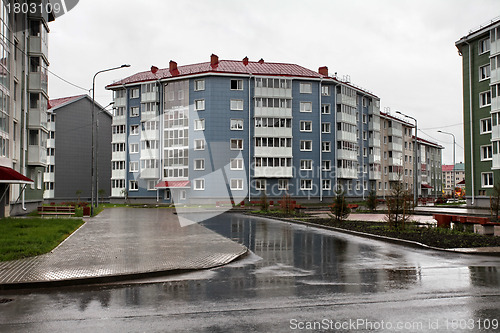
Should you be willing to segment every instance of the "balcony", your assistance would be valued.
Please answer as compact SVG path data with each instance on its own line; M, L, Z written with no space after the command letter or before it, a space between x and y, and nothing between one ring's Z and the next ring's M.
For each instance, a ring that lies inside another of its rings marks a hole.
M345 131L337 131L337 141L345 141L357 143L357 137L356 133L353 133Z
M255 167L254 170L254 177L259 178L292 178L293 176L293 167Z
M357 151L354 151L342 149L338 149L337 152L337 159L352 160L357 161L358 158Z
M402 159L398 158L389 158L388 161L388 165L393 166L403 166L403 164Z
M39 109L37 109L33 108L29 110L28 117L28 127L31 128L41 128L39 127L46 129L47 127L47 114L46 112Z
M126 116L122 115L124 116L113 116L112 120L112 124L115 125L125 125L126 123Z
M126 160L126 153L124 152L112 152L112 161L122 161Z
M55 173L51 172L52 173L47 173L47 172L43 174L43 181L46 182L54 182L55 180Z
M29 50L30 54L39 54L45 56L46 59L48 59L48 45L44 42L40 36L29 36Z
M353 97L342 94L337 94L336 99L336 103L338 104L342 104L347 105L353 107L357 107L357 103L356 98L354 95Z
M399 143L391 142L389 144L388 142L387 149L390 151L395 151L402 152L403 150L403 145Z
M389 181L400 181L402 179L402 175L400 173L394 172L389 172L388 177Z
M159 169L154 169L150 168L148 169L142 169L140 173L140 178L143 179L158 179L159 177Z
M47 151L45 147L41 147L37 145L29 145L28 148L28 165L41 166L45 167L47 164Z
M156 111L144 111L146 112L141 112L141 122L143 122L147 121L152 120L159 117L159 113Z
M401 126L401 128L395 127L391 127L387 129L387 135L390 136L403 137L403 131Z
M124 188L112 188L111 191L111 197L124 197L124 193L122 191L126 189Z
M496 170L500 169L500 154L493 154L492 159L492 169L496 169Z
M30 72L29 75L29 90L32 91L42 91L46 93L48 92L48 78L46 73L36 72Z
M293 148L291 147L255 147L254 154L257 157L292 157L293 153L292 152Z
M369 179L372 180L380 180L382 177L382 172L380 171L369 171Z
M370 138L368 142L369 143L369 147L380 147L381 145L381 141L380 139L376 139Z
M126 174L125 170L112 170L112 174L111 175L112 179L124 179L126 178Z
M368 114L371 115L380 115L380 109L379 105L375 105L375 102L374 104L369 106L368 109Z
M357 120L355 115L351 115L343 112L337 112L337 122L342 122L351 124L355 125L357 124Z
M115 101L114 107L126 107L127 103L127 101L126 97L115 97L114 99L114 103Z
M379 132L381 128L380 121L370 121L368 125L368 130L371 131L377 131Z
M126 140L126 134L122 133L118 134L112 134L112 143L116 143L125 142Z
M141 94L141 101L142 103L147 102L158 102L159 100L159 96L158 92L152 91L154 92L146 92Z
M357 173L358 173L356 169L338 168L336 169L338 178L345 179L357 179Z
M370 154L369 157L369 163L372 164L380 164L381 162L381 155L374 154Z
M292 89L280 88L259 87L255 87L255 96L262 97L272 97L291 98L292 96Z
M500 96L498 96L496 97L491 99L491 113L498 112L500 111Z
M292 128L274 127L257 127L255 128L254 129L254 136L257 137L280 137L291 138L293 135Z
M255 117L266 117L287 118L291 118L292 116L292 108L285 108L255 107Z

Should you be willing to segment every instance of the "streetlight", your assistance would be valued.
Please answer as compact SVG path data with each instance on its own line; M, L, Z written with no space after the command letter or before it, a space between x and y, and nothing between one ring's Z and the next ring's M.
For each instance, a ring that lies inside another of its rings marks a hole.
M417 119L408 115L405 114L399 111L396 111L396 113L401 115L407 118L409 118L415 121L415 126L414 147L414 197L414 204L417 205L418 193L418 186L417 188L418 182L418 172L417 153L418 155L417 146L417 135L418 131L417 126Z
M95 155L96 153L94 129L95 117L94 111L95 107L95 80L97 75L101 73L119 69L129 67L131 66L127 64L125 64L120 66L106 69L96 72L94 76L93 75L92 96L91 121L92 131L92 155L91 162L92 160L91 171L91 217L94 213L95 197L97 183L96 179L95 170L97 169L96 162L97 159Z
M455 161L455 147L456 143L455 139L455 135L452 133L439 130L437 131L439 133L451 135L453 138L453 186L452 193L453 201L455 201L455 194L456 180Z

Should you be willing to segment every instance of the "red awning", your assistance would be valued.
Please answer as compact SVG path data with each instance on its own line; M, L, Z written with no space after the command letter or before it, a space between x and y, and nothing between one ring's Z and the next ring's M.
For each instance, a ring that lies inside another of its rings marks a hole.
M433 188L433 187L427 184L421 184L421 188L424 189L429 189Z
M190 188L190 181L161 181L154 187L157 188Z
M16 171L11 168L0 166L0 183L15 184L32 184L35 182L34 181L30 179Z
M457 185L465 185L465 179L456 184Z

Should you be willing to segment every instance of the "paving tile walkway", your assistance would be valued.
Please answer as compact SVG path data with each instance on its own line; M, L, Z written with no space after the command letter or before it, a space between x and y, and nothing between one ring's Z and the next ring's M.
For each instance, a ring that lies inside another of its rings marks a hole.
M101 281L106 278L129 277L151 273L204 269L220 266L228 263L247 253L247 248L224 237L198 224L181 227L172 209L113 208L104 210L99 216L90 219L76 232L50 253L31 258L0 263L0 289L12 288L18 286L33 286L47 284L59 285L57 282L76 283L88 283L95 279Z

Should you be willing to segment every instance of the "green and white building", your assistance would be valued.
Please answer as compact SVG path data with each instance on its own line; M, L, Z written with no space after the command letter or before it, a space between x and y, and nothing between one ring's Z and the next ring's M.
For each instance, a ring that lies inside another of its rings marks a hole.
M468 35L463 37L455 43L463 60L463 108L464 126L466 186L467 190L466 199L469 206L489 206L489 198L492 193L493 185L500 182L500 56L500 16L470 31Z

